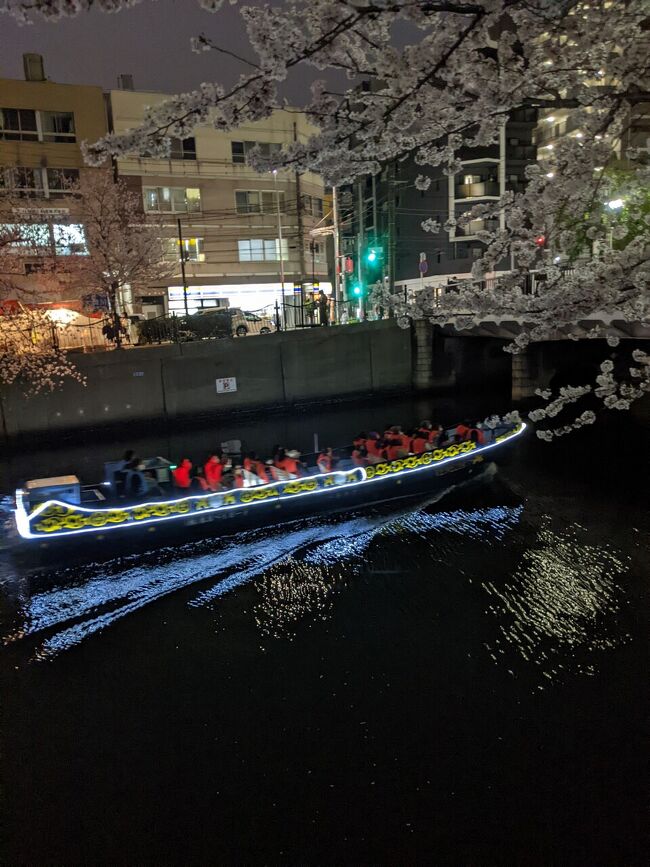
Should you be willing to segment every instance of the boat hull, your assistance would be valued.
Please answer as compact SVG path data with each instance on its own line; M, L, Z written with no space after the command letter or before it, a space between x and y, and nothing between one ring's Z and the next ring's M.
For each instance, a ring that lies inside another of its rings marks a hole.
M91 550L93 557L114 556L131 551L177 544L199 538L231 536L241 530L269 526L301 518L365 507L392 500L438 495L482 472L487 463L499 458L506 445L525 430L523 424L505 431L486 446L468 443L372 466L310 476L290 481L231 491L100 509L90 509L54 501L42 504L28 514L17 491L16 525L20 539L19 550L45 563L68 553Z

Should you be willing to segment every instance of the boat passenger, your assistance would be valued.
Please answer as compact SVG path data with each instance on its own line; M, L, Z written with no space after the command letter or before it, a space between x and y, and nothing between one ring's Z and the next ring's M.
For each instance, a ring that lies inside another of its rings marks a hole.
M135 457L128 465L126 471L124 489L127 498L140 499L150 496L159 496L163 494L154 477L145 469L145 462Z
M175 487L181 489L189 489L191 483L190 472L192 468L192 463L188 458L184 458L179 466L174 469L172 473Z
M317 464L318 468L321 473L328 473L332 471L335 459L334 459L332 447L327 447L322 450L317 459Z
M269 477L264 464L258 457L255 452L249 452L243 462L243 466L244 470L253 474L256 478L255 484L267 484L269 480Z
M367 463L376 463L385 460L385 456L383 444L378 432L370 432L365 443L367 454Z
M246 481L243 469L240 465L236 465L233 470L233 474L234 488L240 488L247 487Z
M126 474L131 464L136 458L134 450L130 449L125 451L121 461L114 471L113 476L116 492L118 496L124 496L126 492L125 490Z
M485 442L484 432L480 428L476 422L474 422L469 432L467 439L473 442L477 443L477 445L481 445Z
M455 430L454 434L454 438L456 442L463 442L467 440L469 436L472 427L470 422L467 420L458 424Z
M428 432L428 438L430 446L433 449L440 447L445 439L444 431L441 424L438 423L431 426Z
M210 490L207 480L205 476L204 468L198 467L191 472L190 490L194 493L201 493Z
M351 458L355 466L365 466L367 463L367 456L368 454L366 446L358 438L354 440Z
M391 433L385 441L386 443L385 451L387 460L392 461L397 459L403 456L404 452L401 441L398 439Z
M279 467L274 463L273 459L266 460L266 466L271 479L273 482L284 481L289 481L289 475L287 471Z
M296 450L290 450L285 453L283 458L279 461L275 460L275 466L287 472L290 478L298 478L303 474L302 469L302 465L299 459L300 457L300 452Z
M415 429L411 440L410 449L414 454L421 454L428 450L429 442L428 436L425 436L425 431Z
M219 454L215 453L210 455L204 466L204 475L208 488L212 491L216 491L220 489L224 470L224 464Z

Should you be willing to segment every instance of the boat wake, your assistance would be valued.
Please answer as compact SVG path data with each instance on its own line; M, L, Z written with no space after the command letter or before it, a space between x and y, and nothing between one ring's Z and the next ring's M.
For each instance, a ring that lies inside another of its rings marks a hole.
M482 532L487 523L497 535L507 532L519 519L522 507L446 512L427 511L443 494L416 507L371 513L296 521L263 531L249 531L227 539L201 541L144 555L135 555L104 563L40 574L38 583L48 582L44 589L29 588L16 598L14 624L3 635L5 645L26 638L33 644L33 659L48 659L72 647L146 605L169 594L183 590L189 591L186 603L191 607L209 606L226 593L275 569L289 565L297 571L342 565L349 576L363 564L363 554L379 534L401 535L445 531L468 535Z

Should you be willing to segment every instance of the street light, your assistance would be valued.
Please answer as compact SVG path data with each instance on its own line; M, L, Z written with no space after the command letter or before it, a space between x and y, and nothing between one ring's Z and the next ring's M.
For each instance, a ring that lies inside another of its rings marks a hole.
M619 198L608 201L605 205L611 210L620 210L624 205L624 201Z

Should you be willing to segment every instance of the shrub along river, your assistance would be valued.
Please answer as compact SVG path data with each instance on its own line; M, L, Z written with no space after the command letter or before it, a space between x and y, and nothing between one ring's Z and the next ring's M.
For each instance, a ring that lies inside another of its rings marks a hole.
M3 851L7 864L266 864L635 865L647 862L648 587L650 439L642 418L623 414L549 446L529 435L512 447L507 465L487 469L480 484L454 489L437 502L398 503L104 562L30 570L1 555ZM217 433L208 429L107 445L93 441L10 458L5 465L5 490L18 479L75 471L89 482L100 474L101 463L131 446L146 454L201 458L214 442L236 437L264 454L275 441L311 451L312 433L337 446L358 430L428 417L455 422L463 406L403 401L243 421Z

